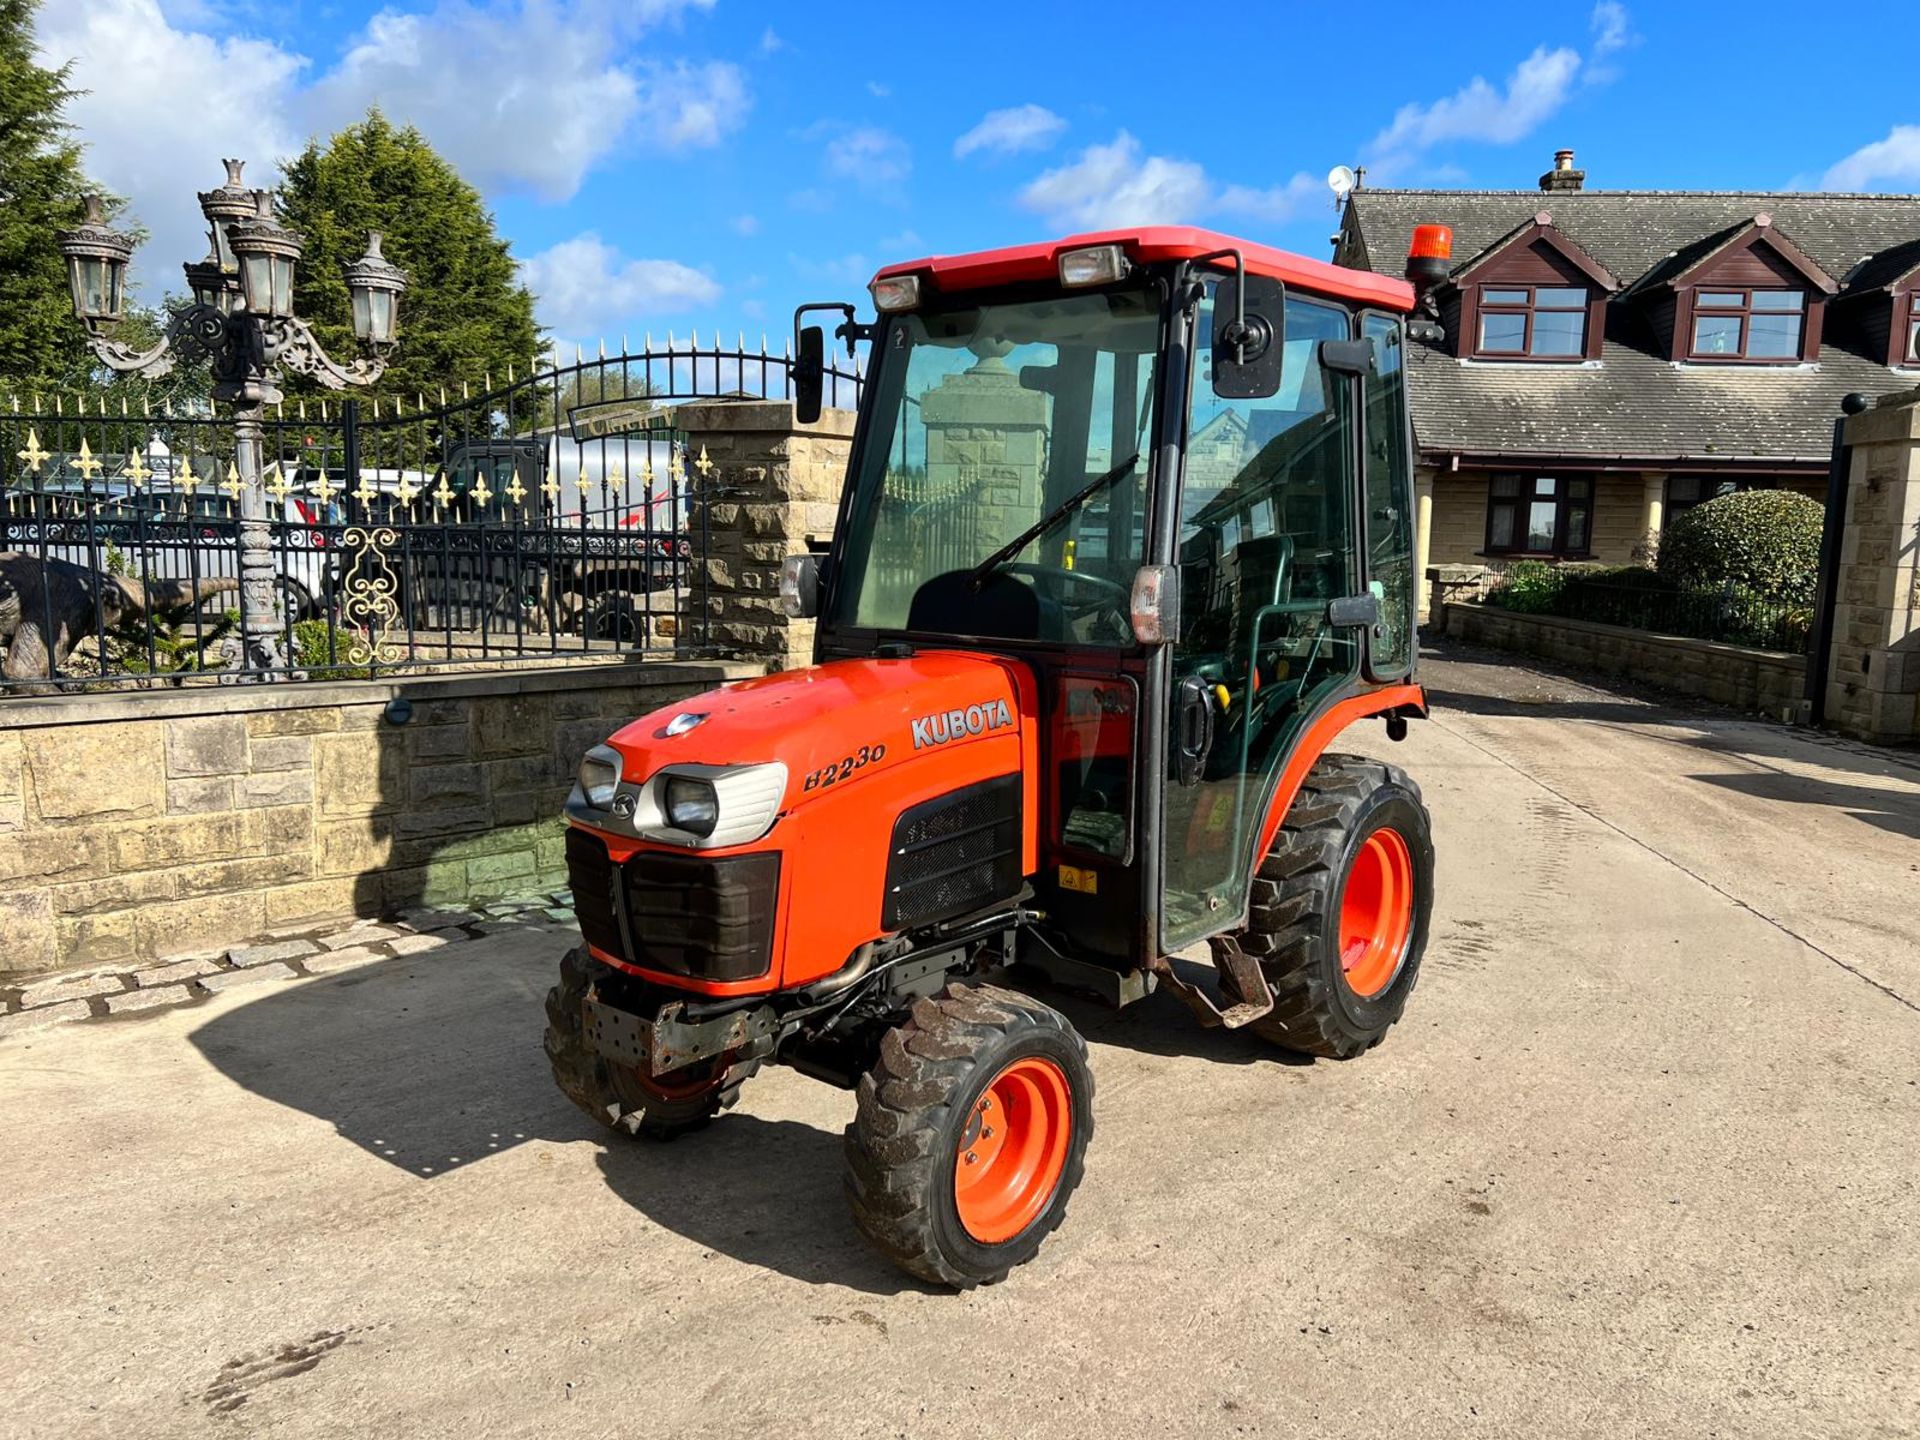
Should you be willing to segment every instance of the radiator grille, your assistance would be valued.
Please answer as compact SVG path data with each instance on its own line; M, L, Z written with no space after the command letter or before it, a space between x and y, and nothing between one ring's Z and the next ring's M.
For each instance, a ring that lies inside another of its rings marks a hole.
M757 978L769 972L779 876L778 852L715 859L645 850L616 866L599 836L574 826L567 834L569 877L583 938L596 949L646 969L707 980L728 981ZM623 936L620 911L624 904L626 928Z
M894 830L882 921L883 928L895 930L958 916L1013 896L1020 890L1021 777L1010 775L962 789L902 812Z

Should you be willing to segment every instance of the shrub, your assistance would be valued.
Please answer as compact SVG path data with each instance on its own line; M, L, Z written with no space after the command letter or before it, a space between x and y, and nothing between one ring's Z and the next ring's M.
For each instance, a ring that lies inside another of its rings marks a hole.
M1521 613L1548 613L1553 607L1569 573L1538 560L1521 560L1510 566L1488 594L1488 601L1502 608Z
M1795 605L1811 605L1816 587L1824 509L1819 503L1790 490L1758 490L1725 495L1684 513L1665 528L1659 548L1658 571L1681 587L1699 589L1738 587L1768 600Z

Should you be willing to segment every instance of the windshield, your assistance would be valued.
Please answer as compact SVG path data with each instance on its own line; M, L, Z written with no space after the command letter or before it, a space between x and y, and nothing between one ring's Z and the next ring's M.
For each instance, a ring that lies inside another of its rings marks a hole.
M842 625L1113 647L1132 645L1127 598L1143 552L1147 495L1147 459L1152 430L1162 318L1159 288L1142 287L948 308L895 317L876 348L872 428L861 464L831 617ZM993 566L982 564L1058 509L1063 516Z

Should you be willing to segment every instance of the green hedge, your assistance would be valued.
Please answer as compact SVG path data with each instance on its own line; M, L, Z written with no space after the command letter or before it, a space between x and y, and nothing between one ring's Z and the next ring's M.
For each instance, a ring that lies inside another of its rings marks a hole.
M1681 588L1719 590L1729 585L1769 601L1798 606L1810 606L1815 598L1824 507L1809 498L1788 490L1759 490L1728 494L1680 514L1666 527L1659 544L1658 571Z
M1683 587L1668 575L1641 567L1552 566L1536 560L1516 562L1487 595L1489 604L1515 612L1555 616L1788 653L1804 651L1811 628L1812 607L1785 603L1737 586L1703 589Z

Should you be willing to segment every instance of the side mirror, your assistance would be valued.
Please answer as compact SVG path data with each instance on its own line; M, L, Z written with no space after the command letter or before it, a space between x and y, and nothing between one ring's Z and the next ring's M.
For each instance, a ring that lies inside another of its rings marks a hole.
M813 553L787 555L783 564L780 586L780 598L783 610L788 617L796 619L816 618L819 612L821 556Z
M1223 279L1216 289L1212 325L1213 392L1224 399L1263 399L1277 394L1281 386L1284 354L1286 295L1284 284L1268 276L1235 276Z
M796 417L797 421L804 424L819 421L823 407L825 360L825 333L821 326L809 326L799 331L797 353L792 372Z

